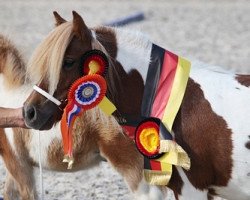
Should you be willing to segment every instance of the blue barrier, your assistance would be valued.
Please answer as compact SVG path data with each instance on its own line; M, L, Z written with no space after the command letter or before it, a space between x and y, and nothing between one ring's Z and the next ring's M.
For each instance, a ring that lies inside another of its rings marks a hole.
M135 13L131 15L124 17L123 17L113 20L109 22L104 23L104 25L109 26L114 26L119 27L117 26L122 26L126 25L130 23L141 21L145 19L144 13L142 12L139 12Z

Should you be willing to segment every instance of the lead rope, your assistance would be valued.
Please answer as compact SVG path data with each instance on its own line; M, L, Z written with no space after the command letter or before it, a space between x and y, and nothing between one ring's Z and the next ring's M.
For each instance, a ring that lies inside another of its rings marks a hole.
M42 197L39 199L43 200L44 199L44 195L43 180L43 172L41 158L41 145L40 130L39 132L39 177L40 181L39 179L40 187L40 193L41 193L40 197Z
M40 186L41 200L44 200L44 195L43 178L43 173L41 159L41 145L40 130L39 133L39 172ZM36 91L54 103L58 106L60 106L62 102L61 102L45 91L39 87L35 85L34 84L33 89Z

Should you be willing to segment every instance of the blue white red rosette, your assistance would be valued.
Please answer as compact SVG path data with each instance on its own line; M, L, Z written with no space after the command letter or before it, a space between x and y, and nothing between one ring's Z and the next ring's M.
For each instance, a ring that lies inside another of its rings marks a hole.
M95 82L91 81L86 81L88 82L83 82L83 83L79 85L75 92L75 98L77 103L81 105L88 105L96 101L100 94L100 90L101 90L99 85Z
M69 92L68 97L68 101L70 102L71 101L75 104L80 107L84 110L90 109L98 105L104 97L106 93L107 88L105 79L101 76L96 74L92 75L87 75L79 79L74 83L73 84Z

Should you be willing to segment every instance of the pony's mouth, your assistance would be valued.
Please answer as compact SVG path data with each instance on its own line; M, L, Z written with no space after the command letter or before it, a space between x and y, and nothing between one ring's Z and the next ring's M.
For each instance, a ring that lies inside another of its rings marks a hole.
M54 124L58 122L61 118L63 113L63 110L67 103L67 98L65 98L61 100L59 100L38 86L34 84L33 88L35 91L47 99L43 102L44 103L38 102L35 103L30 100L30 101L25 103L23 109L23 116L25 123L28 128L30 128L38 130L48 130L52 128Z
M54 124L53 119L52 121L53 117L52 115L51 117L49 117L47 121L46 120L44 124L40 126L41 127L37 129L39 130L48 130L52 128Z

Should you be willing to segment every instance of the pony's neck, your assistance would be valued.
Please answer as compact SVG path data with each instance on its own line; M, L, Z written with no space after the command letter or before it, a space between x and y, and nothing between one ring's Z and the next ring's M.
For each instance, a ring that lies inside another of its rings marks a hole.
M120 63L127 74L132 70L135 69L140 73L145 83L147 72L148 67L150 62L150 57L152 46L152 42L145 35L140 32L132 31L125 29L106 27L97 27L95 31L97 39L99 40L108 52L111 57L116 60Z
M127 30L120 29L116 29L115 32L116 32L117 48L117 59L121 64L124 68L127 73L128 73L133 69L137 69L141 75L145 84L147 72L150 60L151 51L152 45L152 43L146 36L139 32L134 32Z
M122 113L130 115L140 115L141 111L141 107L142 99L147 72L150 61L150 56L151 52L152 44L147 38L140 33L128 31L128 30L110 28L108 27L100 27L95 29L94 30L96 39L102 44L110 56L113 66L110 68L107 80L108 80L108 87L111 94L108 95L116 106L118 110Z

